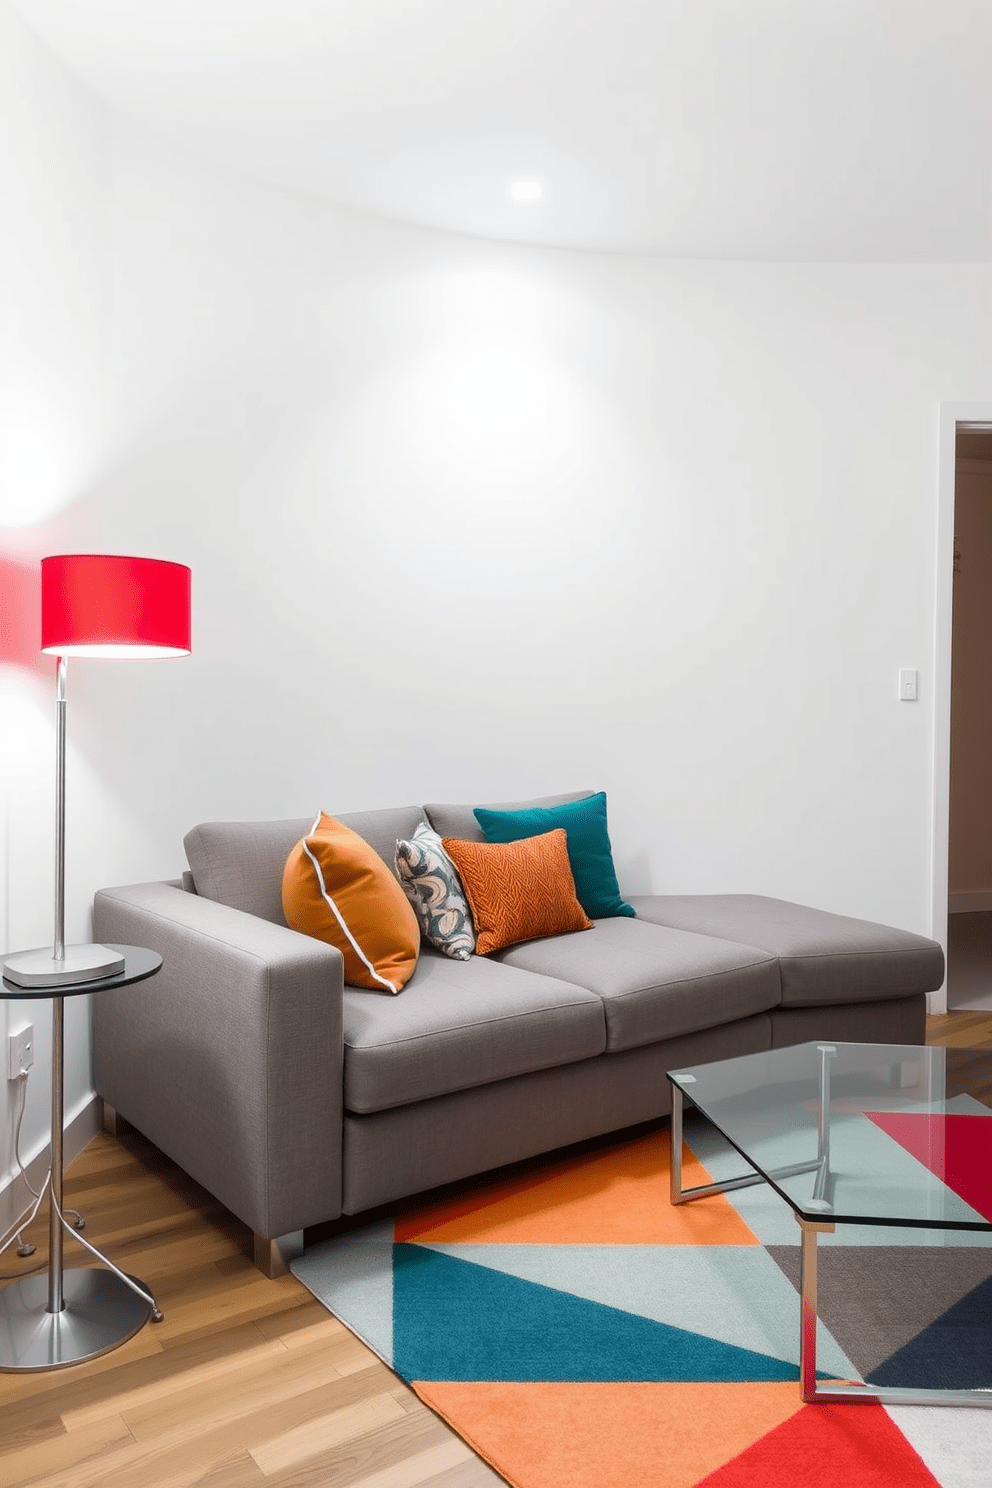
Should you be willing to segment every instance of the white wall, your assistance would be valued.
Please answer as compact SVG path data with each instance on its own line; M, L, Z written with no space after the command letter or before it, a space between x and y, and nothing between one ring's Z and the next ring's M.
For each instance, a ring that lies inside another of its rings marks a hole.
M929 930L937 401L990 396L991 267L841 266L660 262L501 246L346 214L225 175L120 126L115 137L111 423L101 474L46 531L49 549L130 551L188 562L194 570L194 657L164 664L78 663L71 678L70 918L82 925L95 887L179 872L182 833L197 820L332 812L434 798L493 800L589 785L607 789L621 885L629 892L749 890ZM11 854L39 861L37 810L12 831ZM921 668L921 702L897 701L898 667Z
M51 943L53 931L54 741L54 662L40 656L40 556L55 549L69 507L86 504L104 455L103 405L110 280L110 132L105 112L0 0L0 371L0 946L5 952ZM36 1065L28 1084L21 1150L29 1158L48 1140L50 1105L50 1001L0 1003L0 1191L13 1168L13 1125L22 1091L6 1080L6 1032L32 1021L36 1032ZM66 1003L66 1116L73 1116L92 1090L86 998ZM79 868L79 841L75 843L69 938L84 939L90 876ZM73 786L89 767L72 751Z
M589 784L607 788L621 880L630 891L759 890L928 930L937 401L988 395L992 273L988 266L821 266L664 262L501 246L364 219L238 181L128 133L118 136L115 243L115 454L97 494L71 514L66 539L181 558L194 567L195 655L189 662L134 668L125 709L113 668L79 668L77 738L122 819L118 877L179 869L181 832L196 819L343 810L440 796L491 799ZM921 702L897 701L898 667L921 668Z

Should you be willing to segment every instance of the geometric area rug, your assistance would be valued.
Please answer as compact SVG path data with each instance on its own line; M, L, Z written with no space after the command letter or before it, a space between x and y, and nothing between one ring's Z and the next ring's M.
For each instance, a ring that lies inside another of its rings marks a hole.
M515 1488L979 1488L992 1485L992 1414L990 1410L802 1403L799 1393L799 1228L785 1202L763 1184L673 1208L669 1202L670 1135L667 1127L480 1178L448 1198L398 1205L394 1217L313 1245L291 1266L298 1279ZM992 1387L992 1251L987 1234L841 1226L820 1238L818 1364L824 1379L872 1379L884 1384ZM685 1186L734 1176L742 1161L711 1127L691 1114L686 1119Z

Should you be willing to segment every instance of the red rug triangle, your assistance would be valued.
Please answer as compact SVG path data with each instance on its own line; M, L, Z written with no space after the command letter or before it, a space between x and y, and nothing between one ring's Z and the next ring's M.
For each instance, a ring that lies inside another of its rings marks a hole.
M698 1482L697 1488L781 1488L801 1484L803 1488L940 1488L937 1481L882 1407L860 1404L809 1404L727 1464Z
M866 1112L870 1119L987 1220L992 1221L992 1119L983 1116L955 1114Z

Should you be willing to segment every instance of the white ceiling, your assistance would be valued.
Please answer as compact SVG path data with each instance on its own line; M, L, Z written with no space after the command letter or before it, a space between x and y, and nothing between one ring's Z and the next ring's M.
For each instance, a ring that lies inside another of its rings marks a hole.
M992 3L988 0L15 0L19 11L85 81L123 114L215 161L285 186L406 221L510 240L594 249L695 257L852 260L971 261L992 259ZM540 203L509 202L506 185L516 178L537 178L545 189Z

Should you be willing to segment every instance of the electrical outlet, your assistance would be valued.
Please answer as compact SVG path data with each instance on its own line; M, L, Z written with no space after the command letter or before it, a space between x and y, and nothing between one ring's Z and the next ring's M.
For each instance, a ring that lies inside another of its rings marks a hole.
M8 1036L8 1079L15 1080L28 1072L34 1061L33 1036L33 1025L28 1025L23 1029Z

